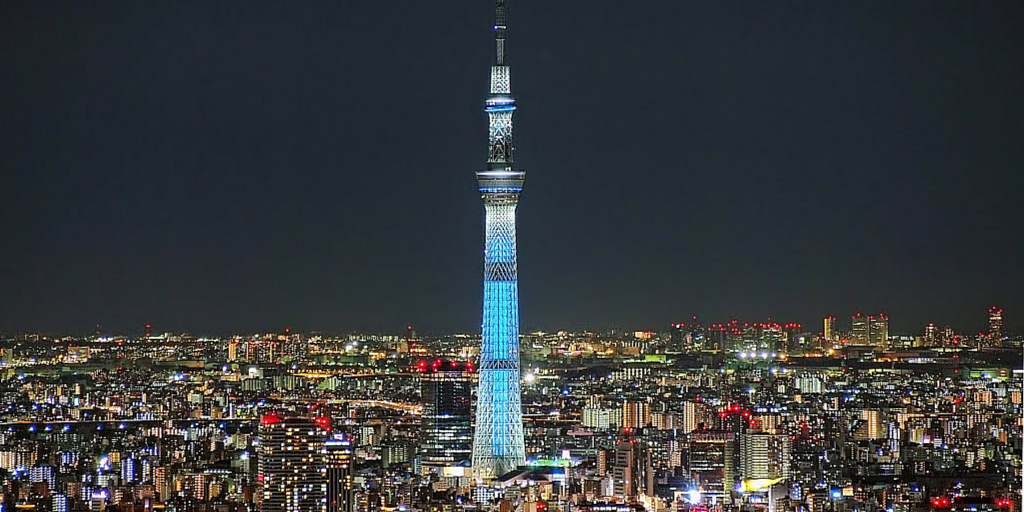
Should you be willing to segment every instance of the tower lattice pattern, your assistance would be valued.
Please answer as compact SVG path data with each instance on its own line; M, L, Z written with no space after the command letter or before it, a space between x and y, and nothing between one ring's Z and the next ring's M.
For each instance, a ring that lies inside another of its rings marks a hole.
M484 296L483 305L481 361L479 368L479 384L473 447L472 462L476 476L483 478L497 477L525 463L525 450L521 406L519 338L518 288L515 214L525 176L525 172L513 170L512 120L516 105L511 93L509 68L504 63L505 37L506 30L504 0L496 0L495 26L496 62L491 69L490 93L485 108L489 121L489 146L487 170L477 172L478 185L485 208Z

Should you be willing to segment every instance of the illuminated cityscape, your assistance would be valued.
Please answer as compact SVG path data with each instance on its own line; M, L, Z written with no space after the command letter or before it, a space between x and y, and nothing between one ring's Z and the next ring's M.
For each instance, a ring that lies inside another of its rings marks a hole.
M525 4L516 21L517 92L537 106L519 114L512 94L507 3L336 2L307 6L252 0L244 5L140 3L129 8L26 1L0 7L6 129L0 140L5 247L0 257L0 512L1024 512L1024 319L1020 120L1024 118L1024 8L999 2L829 3L810 4L690 2ZM513 114L527 162L540 168L519 212L525 174L514 158ZM483 145L481 101L488 125L487 162L470 183L467 169Z
M528 510L637 510L691 512L710 510L812 511L817 510L1019 510L1022 460L1022 336L1016 331L971 334L925 326L908 331L893 318L887 340L853 338L857 316L823 315L832 333L772 321L666 322L664 329L522 333L524 462L485 482L471 469L472 397L481 377L473 364L458 358L479 352L481 337L471 334L349 334L337 336L286 332L199 338L181 333L100 334L58 337L28 334L4 340L0 455L5 503L38 510L154 509L161 510L369 511L507 507ZM979 307L977 325L986 325L990 317ZM269 351L236 347L274 347Z

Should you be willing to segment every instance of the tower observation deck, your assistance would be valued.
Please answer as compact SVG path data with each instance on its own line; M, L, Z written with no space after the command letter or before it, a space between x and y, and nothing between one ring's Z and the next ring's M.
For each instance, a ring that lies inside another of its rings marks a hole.
M479 367L479 385L472 455L474 475L484 479L497 477L525 463L525 451L521 404L517 260L516 249L516 210L526 173L513 168L513 115L517 105L511 94L509 67L505 64L506 22L505 0L497 0L493 29L495 40L495 60L490 72L490 89L484 108L489 120L488 157L486 170L476 172L476 177L485 212L484 276L481 359Z

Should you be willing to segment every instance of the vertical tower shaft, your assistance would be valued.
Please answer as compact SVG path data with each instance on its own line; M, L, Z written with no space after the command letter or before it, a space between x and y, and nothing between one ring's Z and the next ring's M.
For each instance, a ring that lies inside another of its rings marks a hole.
M481 360L479 371L479 387L472 457L475 475L482 478L497 477L525 463L525 450L521 407L518 294L515 213L526 173L513 169L512 116L516 108L515 100L511 97L509 68L505 63L505 0L497 0L494 26L496 57L490 73L490 90L485 107L489 122L489 145L487 170L475 173L485 212L484 285Z

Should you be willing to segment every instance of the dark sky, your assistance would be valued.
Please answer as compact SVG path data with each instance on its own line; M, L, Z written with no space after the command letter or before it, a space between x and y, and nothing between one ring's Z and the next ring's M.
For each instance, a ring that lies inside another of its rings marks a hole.
M977 331L992 303L1005 307L1010 327L1024 326L1024 205L1024 1L573 1L511 0L510 61L516 98L517 161L529 174L518 217L523 328L660 327L688 316L815 322L823 315L885 310L895 331L917 331L929 320ZM133 329L149 321L160 328L203 332L266 329L398 331L409 321L425 332L479 329L482 211L472 175L486 158L486 119L481 110L491 55L491 1L282 1L67 2L39 0L0 4L0 231L0 331Z

